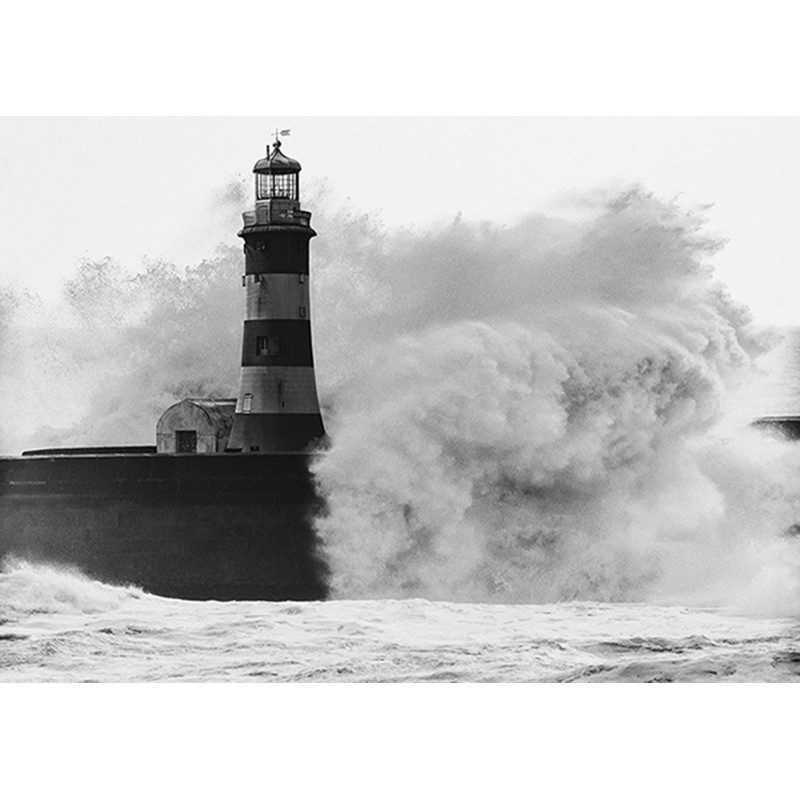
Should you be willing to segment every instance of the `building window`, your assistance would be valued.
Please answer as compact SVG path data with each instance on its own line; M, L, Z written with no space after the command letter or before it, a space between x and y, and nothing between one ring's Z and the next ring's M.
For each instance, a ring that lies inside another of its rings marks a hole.
M249 393L245 393L243 397L242 408L242 412L247 414L251 413L252 405L253 395Z
M197 434L196 430L175 430L176 444L176 453L197 453Z
M257 336L256 339L256 354L259 356L278 356L280 353L280 337Z

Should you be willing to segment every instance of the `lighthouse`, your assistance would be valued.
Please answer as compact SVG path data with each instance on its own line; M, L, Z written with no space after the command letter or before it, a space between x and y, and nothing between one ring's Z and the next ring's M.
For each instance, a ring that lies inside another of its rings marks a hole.
M310 316L309 243L316 234L310 225L311 213L301 209L299 188L301 164L283 154L277 133L274 144L255 165L255 208L243 213L244 226L238 235L244 239L245 271L243 279L246 295L242 350L240 386L227 451L273 454L302 451L324 435L315 380Z

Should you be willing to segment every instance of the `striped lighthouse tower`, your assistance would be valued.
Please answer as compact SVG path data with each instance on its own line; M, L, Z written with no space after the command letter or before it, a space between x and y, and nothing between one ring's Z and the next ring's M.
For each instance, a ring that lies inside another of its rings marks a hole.
M311 213L300 209L299 188L300 163L284 155L277 132L274 147L254 166L256 195L255 209L244 212L244 228L237 234L244 239L246 304L243 338L240 385L228 451L270 453L302 451L324 434L315 380L311 334L309 294L309 242L316 234L310 225Z

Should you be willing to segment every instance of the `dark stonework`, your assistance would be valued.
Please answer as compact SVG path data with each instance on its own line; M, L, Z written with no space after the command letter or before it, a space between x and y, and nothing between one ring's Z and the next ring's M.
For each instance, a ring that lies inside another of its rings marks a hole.
M327 569L318 550L311 519L324 507L315 490L306 454L259 455L245 454L68 456L0 459L0 554L78 567L91 577L114 583L132 583L158 595L189 599L318 600L327 595Z

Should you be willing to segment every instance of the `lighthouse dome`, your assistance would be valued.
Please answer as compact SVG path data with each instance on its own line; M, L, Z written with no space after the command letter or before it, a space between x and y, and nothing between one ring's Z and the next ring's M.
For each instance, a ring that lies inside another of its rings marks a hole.
M257 162L253 168L253 172L259 174L284 174L297 173L301 170L301 166L299 162L286 156L280 149L280 143L276 143L269 154Z

